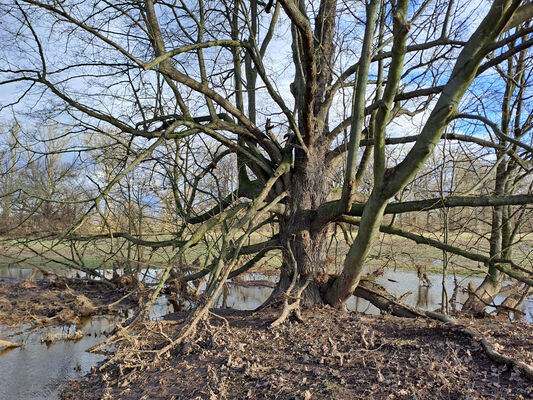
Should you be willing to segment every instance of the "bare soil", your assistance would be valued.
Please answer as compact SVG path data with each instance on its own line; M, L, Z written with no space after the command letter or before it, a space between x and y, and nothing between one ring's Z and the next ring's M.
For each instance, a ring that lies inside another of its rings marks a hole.
M137 331L123 334L121 340L115 342L115 360L92 370L84 380L71 382L61 395L61 399L282 399L533 399L533 384L508 367L495 364L486 356L478 342L465 335L457 328L429 319L410 319L387 316L369 316L356 313L342 313L326 307L304 311L305 323L288 322L273 330L269 325L280 313L272 310L257 313L220 310L201 326L195 339L173 350L166 356L156 359L154 351L169 343L187 316L183 313L170 315L165 321L145 322ZM499 343L498 351L527 363L533 363L533 330L530 324L489 320L458 319L460 323L489 337L492 344Z
M138 301L138 292L129 287L112 286L96 281L55 277L55 279L46 279L32 280L0 279L0 325L10 328L19 327L24 324L29 323L40 326L48 325L77 324L81 318L96 315L113 313L136 306ZM132 294L126 296L127 292Z

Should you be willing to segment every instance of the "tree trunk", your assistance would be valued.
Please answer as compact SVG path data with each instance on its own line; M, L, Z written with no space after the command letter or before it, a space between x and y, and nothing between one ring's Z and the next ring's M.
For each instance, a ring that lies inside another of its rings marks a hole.
M291 284L293 277L292 253L296 262L297 278L295 289L305 284L309 280L308 286L302 295L304 305L324 304L322 288L328 279L328 253L327 249L329 225L317 225L316 215L308 210L315 210L328 199L332 186L331 174L327 171L324 161L324 155L326 150L315 147L308 157L306 162L295 168L292 178L291 187L292 196L286 215L280 217L280 237L282 244L285 248L278 289L286 291Z
M324 283L327 282L327 238L324 232L315 234L311 234L308 226L303 220L291 226L292 232L297 231L292 236L292 240L288 240L296 262L296 267L298 276L295 289L304 285L309 281L305 290L302 295L304 305L325 304L322 293ZM288 247L284 252L283 261L278 288L285 291L289 288L293 279L293 268L290 255L288 253Z
M510 308L516 309L523 301L531 291L531 287L525 283L521 288L514 291L506 297L506 299L499 306L503 306L497 310L497 315L505 315L509 318L510 312Z
M385 208L387 203L386 199L382 198L374 191L365 206L357 235L346 257L342 274L337 278L327 290L326 295L327 302L334 307L343 307L347 299L352 295L358 284L363 273L364 262L371 248L373 242L378 235Z
M501 290L504 278L502 273L493 265L489 265L488 272L484 280L476 290L470 292L469 296L462 309L464 311L475 313L481 313L492 303L494 298ZM491 258L502 258L502 244L503 216L504 206L495 206L492 211L491 234L489 242L490 246L489 254ZM503 195L506 178L506 163L503 162L498 165L496 174L495 189L494 191L495 195ZM502 153L497 156L504 157Z
M492 303L494 298L501 291L503 280L503 276L498 270L496 276L487 275L483 281L475 290L471 290L468 299L464 304L462 310L478 314L483 312Z

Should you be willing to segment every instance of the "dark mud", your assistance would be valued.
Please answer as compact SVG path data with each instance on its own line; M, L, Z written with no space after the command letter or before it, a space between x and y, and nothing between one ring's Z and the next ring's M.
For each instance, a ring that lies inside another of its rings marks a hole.
M0 279L0 325L7 328L21 327L24 323L39 326L73 324L78 325L81 319L92 316L116 313L137 306L142 291L126 286L112 285L94 281L71 278L56 277L55 279L24 280L8 279Z
M211 316L208 323L202 325L195 339L172 351L168 357L156 359L153 351L167 344L183 321L184 314L175 314L172 321L146 322L140 330L124 335L121 356L113 362L92 370L85 380L71 382L61 395L62 399L373 399L533 399L533 384L508 367L495 364L486 355L477 341L467 336L458 329L430 319L405 319L387 316L369 316L356 313L340 313L329 308L304 311L305 323L287 323L273 330L268 325L280 314L273 312L223 312L223 318ZM528 363L533 363L533 331L528 323L459 319L460 323L485 335L503 353Z

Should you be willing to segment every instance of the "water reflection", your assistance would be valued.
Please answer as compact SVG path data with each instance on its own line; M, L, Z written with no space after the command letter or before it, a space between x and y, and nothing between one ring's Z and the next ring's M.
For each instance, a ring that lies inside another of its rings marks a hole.
M425 310L435 310L441 307L441 285L436 283L429 287L421 284L416 272L404 271L387 271L384 275L377 279L377 283L383 286L393 295L397 298L411 292L402 299L405 304ZM251 286L229 285L217 300L217 307L225 307L245 310L254 309L263 303L272 292L272 288L261 286ZM373 314L379 314L379 310L368 301L352 296L348 301L347 305L349 310ZM482 278L472 277L457 277L457 282L460 287L457 291L456 303L461 304L466 301L468 294L463 288L467 287L468 283L472 283L475 287L481 283ZM533 299L526 299L520 308L525 314L523 320L533 323ZM454 293L455 284L453 276L449 276L446 282L446 289L450 296ZM245 278L249 280L273 280L273 278L258 274ZM429 279L434 282L441 282L441 276L437 274L429 274ZM495 297L496 305L503 301L505 297Z
M121 317L106 316L87 319L83 325L84 338L76 342L69 342L61 341L54 344L46 344L40 342L49 335L67 333L68 329L76 329L68 326L47 328L36 331L25 331L21 333L3 331L2 335L5 339L11 332L10 341L25 343L23 347L11 350L0 356L0 374L2 381L0 388L0 398L7 400L36 399L37 400L56 399L61 385L71 379L75 379L87 373L92 366L105 358L103 356L84 352L90 347L104 340L103 334L113 328Z
M269 287L259 286L253 286L247 287L236 285L225 285L224 290L219 296L215 303L215 307L230 308L241 310L252 310L258 307L266 301L272 292L273 289Z
M429 287L426 285L420 285L419 283L418 289L416 307L424 309L428 309L429 303Z
M103 360L103 356L84 352L90 347L104 340L104 333L110 331L121 319L131 315L131 311L127 316L101 316L88 319L77 329L82 329L85 335L79 342L58 342L51 345L41 344L41 340L49 334L65 333L70 327L49 328L29 331L27 326L19 328L20 332L8 331L0 327L0 338L25 344L25 346L0 353L0 400L56 399L60 386L71 380L81 377L96 363ZM416 272L389 271L376 280L397 298L408 292L412 292L403 299L406 304L426 310L433 310L440 307L441 295L441 287L438 283L430 287L421 285ZM222 307L240 309L255 309L267 299L272 291L272 287L258 286L246 286L229 284L225 286L216 303L216 307ZM348 309L377 315L380 311L366 300L353 297L348 300ZM173 310L166 298L162 296L150 311L150 319L157 319ZM27 279L34 271L30 269L8 268L0 268L0 277L7 278ZM524 321L533 322L533 299L529 298L525 300L521 307L525 314ZM258 274L249 274L245 280L268 280L273 283L277 278ZM475 286L481 282L481 278L458 278L461 287L466 287L470 281ZM457 303L463 303L468 296L464 290L457 290ZM446 283L448 293L453 293L454 285L454 277L449 277ZM432 282L440 282L440 275L429 275ZM496 302L503 302L503 298L496 298ZM157 271L153 271L150 276L157 276ZM34 279L41 278L35 274Z
M21 279L26 279L30 278L33 274L33 279L42 279L43 277L42 273L29 268L4 267L0 268L0 278Z
M405 304L427 310L434 310L441 307L441 276L437 274L429 274L429 280L436 283L431 286L422 285L416 272L406 271L393 271L389 270L375 281L384 287L394 296L398 298L409 292L402 300ZM227 284L215 303L215 307L232 308L243 310L255 309L265 301L272 292L272 288L263 286L247 286ZM42 278L42 274L31 269L15 268L0 268L0 278L7 278L26 279L33 275L36 280ZM468 298L468 293L464 289L470 282L474 287L480 284L483 278L469 277L457 277L458 288L456 302L461 305ZM372 314L379 313L378 309L371 305L368 301L352 297L347 304L349 309ZM155 319L164 314L173 310L169 305L165 298L160 298L151 311L151 318ZM524 301L520 308L525 314L524 319L529 322L533 322L533 299L529 298ZM245 280L250 281L260 280L274 283L278 277L254 273L246 275ZM152 282L160 275L161 271L157 270L148 270L145 276L147 283ZM454 276L449 276L445 284L450 297L454 291L455 285ZM112 270L98 270L104 275L111 278ZM84 275L84 273L70 271L66 276ZM495 301L496 305L503 301L504 297L496 297Z

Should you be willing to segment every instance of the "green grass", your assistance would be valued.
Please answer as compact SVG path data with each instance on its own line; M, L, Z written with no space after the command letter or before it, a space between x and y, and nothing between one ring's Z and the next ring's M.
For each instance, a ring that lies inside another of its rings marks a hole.
M442 251L428 246L418 245L407 239L389 235L380 234L379 238L374 244L366 261L367 273L384 268L397 270L414 271L420 268L427 273L442 273ZM50 250L53 242L47 240L19 242L12 240L0 241L0 266L11 266L28 267L37 266L49 269L63 269L73 253L69 245L61 243ZM115 239L113 249L117 252L114 258L110 259L111 241L107 239L77 244L78 254L74 253L77 264L90 268L112 268L114 260L127 260L127 247L122 240ZM203 267L218 250L217 240L218 232L209 232L205 241L190 249L184 254L184 265L191 265L196 260L200 260L199 267ZM335 235L330 236L329 261L328 267L331 273L340 273L348 247L341 233ZM484 275L485 267L479 263L459 256L449 254L449 272L461 275ZM486 239L481 240L472 234L464 233L457 235L450 235L449 244L486 255L488 251L488 243ZM143 248L142 261L152 266L164 268L177 250L169 248L157 249ZM533 234L524 235L514 254L518 262L523 262L526 267L532 262L528 260L529 253L520 249L533 248ZM258 264L259 270L267 272L277 270L281 263L280 252L274 250ZM268 240L270 232L265 229L263 232L254 232L246 244L258 243ZM170 235L159 235L148 238L154 240L170 239ZM425 233L426 236L443 241L442 237L437 234ZM131 246L133 255L137 246Z

